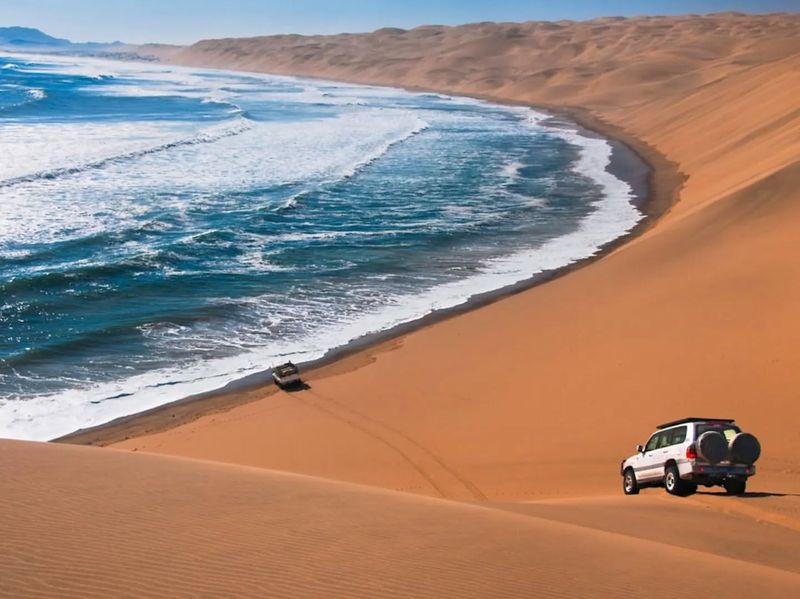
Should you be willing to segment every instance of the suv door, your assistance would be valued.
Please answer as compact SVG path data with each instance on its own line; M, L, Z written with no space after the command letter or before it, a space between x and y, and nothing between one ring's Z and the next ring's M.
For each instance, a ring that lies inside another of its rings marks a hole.
M665 473L664 465L669 459L673 459L677 462L683 457L682 446L686 439L688 427L685 425L661 431L656 450L653 451L654 457L653 466L654 468L653 477L663 477Z
M652 435L645 446L645 450L640 459L636 474L638 480L643 481L651 481L663 476L663 461L661 458L661 453L662 449L660 447L663 436L663 432L658 432Z

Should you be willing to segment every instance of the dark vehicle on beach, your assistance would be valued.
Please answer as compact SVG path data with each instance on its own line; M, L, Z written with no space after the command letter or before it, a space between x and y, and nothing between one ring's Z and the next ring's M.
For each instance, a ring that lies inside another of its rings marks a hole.
M290 361L286 363L273 368L272 373L273 379L278 386L283 389L291 388L300 386L302 383L300 376L298 367Z
M669 494L684 495L695 493L699 485L708 487L723 486L730 495L737 495L745 493L748 478L756 474L755 463L761 455L761 445L754 435L744 432L730 419L686 418L659 425L644 447L639 444L635 455L622 461L619 471L623 478L623 490L626 495L637 495L641 488L651 486L664 486Z

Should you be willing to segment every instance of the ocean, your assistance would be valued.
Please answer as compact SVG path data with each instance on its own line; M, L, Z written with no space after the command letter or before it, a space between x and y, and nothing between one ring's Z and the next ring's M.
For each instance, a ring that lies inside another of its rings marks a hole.
M437 94L254 74L72 58L0 54L0 437L46 440L198 393L211 391L289 360L303 363L372 333L385 331L587 258L631 230L643 217L631 185L609 169L615 144L535 110Z

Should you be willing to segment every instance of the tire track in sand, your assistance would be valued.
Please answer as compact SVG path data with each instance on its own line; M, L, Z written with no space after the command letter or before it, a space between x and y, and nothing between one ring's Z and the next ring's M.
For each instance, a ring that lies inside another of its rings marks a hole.
M398 454L422 476L440 496L445 498L464 499L473 499L479 501L486 501L487 497L480 488L450 465L440 456L412 437L389 425L310 389L306 389L298 395L307 394L318 400L306 404L320 410L377 440Z

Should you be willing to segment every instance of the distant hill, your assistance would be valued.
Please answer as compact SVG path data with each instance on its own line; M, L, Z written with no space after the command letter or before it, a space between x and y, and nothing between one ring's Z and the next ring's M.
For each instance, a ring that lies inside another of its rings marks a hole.
M72 43L68 39L55 38L37 29L25 27L0 27L0 45L11 46L50 46L61 47L68 46Z
M53 37L37 29L33 28L12 26L13 27L0 27L0 48L8 50L45 52L50 53L67 53L90 54L112 50L125 45L121 42L117 41L109 43L97 42L74 43L67 39Z

